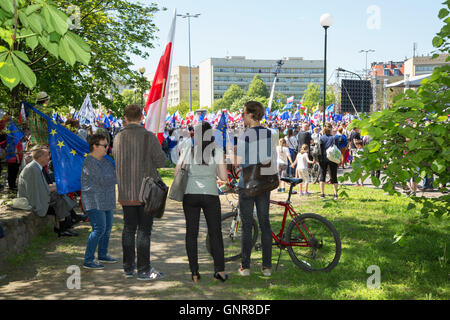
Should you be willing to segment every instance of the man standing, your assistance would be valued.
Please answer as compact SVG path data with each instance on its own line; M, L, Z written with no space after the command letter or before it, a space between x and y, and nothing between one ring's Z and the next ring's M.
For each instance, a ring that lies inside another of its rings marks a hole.
M156 178L158 174L157 169L164 166L166 162L166 157L155 135L140 125L142 114L142 110L140 106L132 104L126 107L124 111L124 117L126 124L125 128L115 136L113 154L115 160L118 185L118 199L123 208L124 218L124 227L122 235L123 257L123 265L126 278L130 278L134 276L137 266L137 280L152 280L161 278L165 275L150 267L150 239L153 223L153 216L144 213L144 205L139 200L139 194L143 178L148 177ZM137 252L137 265L136 262L136 250Z

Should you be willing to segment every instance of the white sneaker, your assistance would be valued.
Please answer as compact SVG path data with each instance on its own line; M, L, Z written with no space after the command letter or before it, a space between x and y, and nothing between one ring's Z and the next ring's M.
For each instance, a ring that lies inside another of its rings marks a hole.
M239 270L238 270L240 275L243 276L250 276L250 269L242 269L240 266Z
M264 276L271 276L272 274L272 269L270 268L262 268L261 270Z

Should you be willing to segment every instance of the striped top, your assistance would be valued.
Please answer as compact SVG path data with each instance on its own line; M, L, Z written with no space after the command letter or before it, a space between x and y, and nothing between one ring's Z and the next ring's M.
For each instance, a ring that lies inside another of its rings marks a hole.
M112 210L116 208L115 186L117 182L115 170L111 162L105 158L99 160L90 155L88 155L83 163L81 175L81 195L83 207L86 211L94 209L104 211Z

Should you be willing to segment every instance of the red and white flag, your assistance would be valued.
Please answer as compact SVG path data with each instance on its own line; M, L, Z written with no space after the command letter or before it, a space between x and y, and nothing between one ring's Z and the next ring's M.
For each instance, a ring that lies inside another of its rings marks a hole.
M146 115L145 122L145 127L147 130L152 132L157 136L160 143L164 140L163 136L165 124L167 108L169 87L170 74L173 51L173 44L176 22L176 9L175 9L169 34L168 41L163 54L160 59L145 106L144 111Z

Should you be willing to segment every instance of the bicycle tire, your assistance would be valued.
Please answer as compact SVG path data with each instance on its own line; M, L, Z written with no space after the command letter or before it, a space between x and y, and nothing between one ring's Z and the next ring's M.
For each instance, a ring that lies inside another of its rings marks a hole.
M286 232L286 242L291 242L297 240L305 240L301 234L297 225L299 225L304 235L308 237L308 241L313 245L308 247L288 246L287 249L292 261L300 268L308 272L318 272L316 271L328 272L334 268L338 263L341 255L341 241L338 232L331 222L319 215L312 213L307 213L297 216L289 225ZM321 256L325 257L326 261L321 264L316 258ZM305 224L312 235L312 237L308 236L308 232L305 228ZM321 233L319 231L326 231Z
M226 262L237 260L241 258L241 227L239 227L238 236L232 238L230 235L230 229L232 221L236 215L236 211L232 211L222 215L222 227L221 227L223 239L224 247L224 257ZM254 247L257 241L258 237L258 226L257 222L253 217L252 234L252 248ZM206 247L208 252L212 255L210 243L209 238L209 234L207 234L206 241Z

